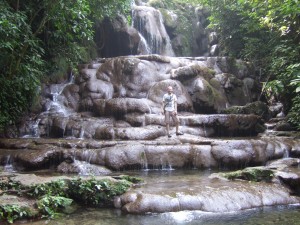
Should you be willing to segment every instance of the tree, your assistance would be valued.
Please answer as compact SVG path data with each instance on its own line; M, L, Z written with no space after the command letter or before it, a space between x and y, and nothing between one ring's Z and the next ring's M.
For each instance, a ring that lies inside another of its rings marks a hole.
M300 3L296 0L267 0L263 1L259 0L194 0L200 2L210 9L211 14L210 21L210 26L219 32L221 46L223 50L223 54L251 61L255 64L265 82L264 84L266 97L275 97L284 103L286 113L290 112L289 117L291 122L300 130L300 118L299 114L300 104L300 99L297 95L300 85L299 79L300 75L300 49L299 45L300 37Z
M62 64L64 74L67 68L72 68L79 62L84 62L89 60L89 47L93 42L93 21L100 20L107 16L111 17L116 15L119 12L124 12L130 7L130 0L121 1L105 0L41 0L35 1L5 0L0 2L0 50L1 54L0 59L0 80L1 84L0 97L0 130L4 128L7 124L11 124L21 115L26 111L33 102L34 97L38 94L41 78L46 75L55 74L55 71L59 70L58 66Z

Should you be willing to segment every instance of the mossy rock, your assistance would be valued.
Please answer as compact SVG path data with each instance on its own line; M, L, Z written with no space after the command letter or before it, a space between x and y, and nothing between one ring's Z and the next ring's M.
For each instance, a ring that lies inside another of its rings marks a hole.
M260 101L256 101L256 102L249 103L244 106L233 106L223 110L222 113L227 114L254 114L260 116L265 119L268 119L270 114L269 111L268 106L264 103Z
M235 172L222 173L222 176L230 180L234 180L239 179L243 180L259 182L262 181L267 182L271 182L271 181L274 176L274 171L272 170L261 167L255 167L251 168L246 168L242 170L234 171Z

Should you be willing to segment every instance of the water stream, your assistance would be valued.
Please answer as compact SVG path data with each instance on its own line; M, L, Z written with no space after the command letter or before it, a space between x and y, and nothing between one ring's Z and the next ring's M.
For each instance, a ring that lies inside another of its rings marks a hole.
M22 224L32 224L37 225L46 224L50 225L63 224L75 224L112 225L155 225L159 224L164 225L178 224L183 225L194 225L198 224L213 225L232 225L241 224L246 225L263 224L267 225L300 224L300 205L289 205L287 206L265 207L234 212L224 213L215 213L199 211L186 211L163 213L151 213L140 215L127 214L118 209L106 209L84 208L80 208L74 213L67 215L55 220L39 221L27 223L23 221ZM169 185L174 181L181 181L183 186L187 185L194 180L203 180L204 184L210 180L206 178L214 171L208 170L204 171L194 170L143 170L141 171L126 172L126 174L142 177L145 181L146 185L149 183L149 188L162 188Z

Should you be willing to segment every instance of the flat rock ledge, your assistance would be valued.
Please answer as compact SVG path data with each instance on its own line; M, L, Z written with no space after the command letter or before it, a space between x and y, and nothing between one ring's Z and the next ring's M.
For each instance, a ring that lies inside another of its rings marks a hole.
M229 178L225 173L212 174L209 178L203 179L200 178L191 180L183 178L178 181L173 180L168 182L162 183L156 182L149 184L145 184L139 188L134 188L122 195L115 206L120 208L124 211L129 213L140 214L152 212L158 213L169 212L173 212L185 210L200 210L206 212L219 212L219 213L236 211L265 206L286 205L300 203L299 191L300 181L300 171L298 167L299 163L299 159L289 159L285 161L278 161L266 167L247 168L241 171L231 172L238 176ZM245 179L238 175L243 174L252 173L257 175L256 179L260 180L262 173L265 179L258 182ZM293 161L293 167L289 162ZM268 175L272 179L266 179Z
M121 140L105 141L74 139L0 139L0 162L3 166L9 163L19 171L26 167L27 170L46 169L51 167L65 173L75 173L84 175L81 169L84 168L91 174L100 175L108 175L110 171L134 169L188 168L222 168L239 169L248 166L257 166L264 165L270 160L278 159L290 156L295 157L300 156L300 139L285 137L271 137L251 138L229 139L205 138L193 135L185 134L181 136L163 137L153 140L147 140L127 141Z

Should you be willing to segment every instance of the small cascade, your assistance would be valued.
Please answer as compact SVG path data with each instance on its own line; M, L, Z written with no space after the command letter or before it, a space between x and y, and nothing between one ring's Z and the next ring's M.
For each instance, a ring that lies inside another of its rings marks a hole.
M38 119L31 121L28 122L27 127L28 125L28 130L27 134L23 135L22 138L38 138L40 137L39 128L39 123L41 120L39 117Z
M81 128L79 136L79 139L84 139L84 134L85 132L83 128Z
M7 172L16 172L16 170L15 170L13 165L13 161L10 155L8 155L6 159L6 162L4 166L4 171Z
M141 160L142 170L147 171L149 170L148 165L148 161L146 155L146 154L144 151L141 155Z
M147 43L146 39L139 33L140 39L139 45L138 48L138 52L139 54L143 54L146 55L151 54L151 50Z
M90 175L90 164L86 162L77 160L74 160L74 165L77 169L78 168L79 171L78 172L79 175Z
M159 10L154 9L153 7L143 6L133 6L133 27L138 30L143 37L141 40L142 44L146 42L149 49L146 48L146 51L151 54L158 54L168 56L175 56L171 43L169 36L166 31L165 27L163 23L163 18Z
M289 158L290 156L289 150L285 148L284 150L283 148L284 155L283 153L283 158Z
M61 84L55 84L51 85L50 90L51 91L50 93L52 97L52 101L48 108L47 112L56 113L63 114L61 115L67 116L70 114L70 110L65 107L63 103L64 97L61 95L65 87L71 84L72 81L73 83L73 78L70 78L70 82L65 83Z

